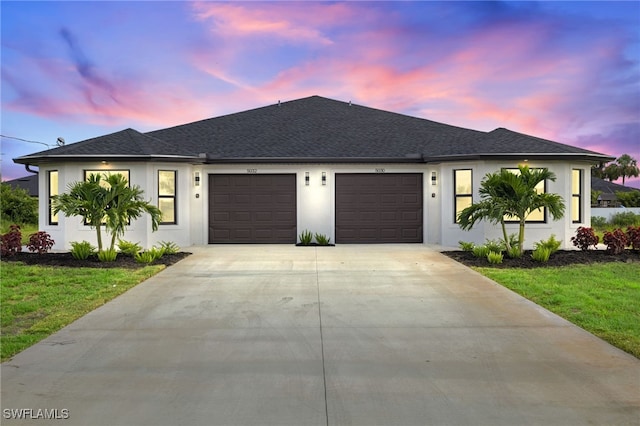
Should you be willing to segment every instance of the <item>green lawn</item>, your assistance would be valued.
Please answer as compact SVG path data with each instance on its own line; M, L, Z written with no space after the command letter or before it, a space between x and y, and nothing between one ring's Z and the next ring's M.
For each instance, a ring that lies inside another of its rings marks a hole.
M138 269L130 269L112 268L108 269L29 266L16 262L0 262L0 322L1 332L0 337L1 357L3 361L41 340L162 270L165 265L148 266Z
M640 263L616 263L589 265L580 265L552 268L520 269L474 268L479 272L541 306L553 312L619 348L640 358Z

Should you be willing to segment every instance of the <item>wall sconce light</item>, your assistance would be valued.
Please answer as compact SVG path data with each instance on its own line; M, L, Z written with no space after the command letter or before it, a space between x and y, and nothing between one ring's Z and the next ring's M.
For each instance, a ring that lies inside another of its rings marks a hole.
M431 174L431 182L434 187L437 183L437 176L435 171L434 170Z
M309 186L310 180L309 176L309 172L305 172L305 186Z
M196 186L196 187L200 186L200 172L197 172L197 170L194 174L194 186Z
M327 181L326 174L326 172L322 172L322 185L325 186Z

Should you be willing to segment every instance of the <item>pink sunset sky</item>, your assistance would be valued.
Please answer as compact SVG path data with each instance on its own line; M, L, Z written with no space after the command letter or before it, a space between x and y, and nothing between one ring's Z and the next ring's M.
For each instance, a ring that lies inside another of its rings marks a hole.
M131 127L143 132L313 95L317 95L483 131L502 127L611 155L629 154L640 161L640 2L267 2L22 2L2 1L2 94L2 180L28 175L23 166L12 163L12 158L48 149L35 141L54 146L58 136L71 143ZM640 188L640 178L628 179L626 184Z

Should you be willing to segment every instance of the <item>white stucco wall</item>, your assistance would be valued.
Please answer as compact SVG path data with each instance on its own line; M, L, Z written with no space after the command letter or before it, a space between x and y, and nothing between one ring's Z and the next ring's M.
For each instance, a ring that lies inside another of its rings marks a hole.
M53 164L40 166L40 229L49 233L56 242L55 249L70 250L71 242L86 240L96 245L95 230L83 224L81 217L61 218L58 225L48 225L47 170L59 170L59 193L64 192L69 184L84 178L84 170L129 170L131 184L143 187L145 199L157 206L158 170L177 170L177 225L163 225L153 234L146 215L129 226L123 239L139 243L147 249L161 241L171 241L182 247L208 244L209 174L251 174L291 173L296 175L297 235L304 230L325 234L335 241L335 173L423 173L423 241L427 244L436 244L448 247L457 247L460 240L482 243L487 239L503 238L500 228L480 222L470 231L462 231L454 221L454 204L453 171L457 169L472 169L474 202L479 200L480 183L486 174L500 169L517 167L518 163L507 161L471 161L467 162L432 164L281 164L195 165L180 163L140 163L122 162L82 164ZM567 206L565 217L559 221L548 219L547 223L531 223L526 226L526 247L530 248L535 242L554 234L562 241L565 248L571 247L570 240L579 226L590 226L590 163L540 162L532 161L527 163L531 167L547 167L557 175L557 182L548 182L546 191L561 194ZM575 167L583 170L582 223L571 223L571 171ZM517 224L508 224L508 233L517 233ZM310 184L306 186L304 180L305 172L309 172ZM200 185L195 185L195 172L200 175ZM327 176L326 185L322 185L322 172ZM432 172L436 173L435 186L431 179Z
M177 170L177 185L178 225L160 225L158 232L152 232L151 223L147 214L129 224L122 239L138 243L144 248L149 248L161 241L171 241L182 247L191 245L189 232L191 216L191 207L188 201L191 194L189 183L189 178L191 166L172 163L148 163L110 162L106 164L96 162L77 164L50 164L40 167L39 176L40 191L39 204L39 228L51 235L55 242L54 249L59 250L70 250L71 242L87 240L92 244L97 245L96 229L84 225L82 218L78 216L65 218L64 214L60 213L58 225L48 225L48 171L57 170L59 174L59 193L67 192L69 185L73 183L84 179L84 170L128 170L130 175L130 184L139 185L144 191L143 197L153 204L157 205L158 170ZM102 230L103 246L110 243L109 236Z
M547 192L559 194L564 200L566 209L563 219L555 221L548 215L546 223L527 223L525 229L525 249L531 249L536 241L549 238L553 233L558 240L562 240L562 248L572 248L570 240L579 226L588 226L590 222L590 163L571 163L556 161L529 161L520 163L525 164L532 168L547 168L555 173L557 178L555 182L547 181ZM443 238L441 244L448 247L457 247L459 241L471 241L477 244L482 243L487 239L502 239L502 232L500 226L494 226L484 222L477 223L471 231L463 231L454 223L453 184L453 170L471 168L473 172L473 202L480 200L479 190L482 180L487 173L492 173L504 168L514 168L518 166L518 162L502 161L476 161L474 162L447 163L442 165L442 191L451 199L442 202L442 232ZM571 200L572 196L571 175L573 169L583 169L582 195L582 223L573 223L571 219ZM518 223L511 223L507 225L507 234L518 233Z

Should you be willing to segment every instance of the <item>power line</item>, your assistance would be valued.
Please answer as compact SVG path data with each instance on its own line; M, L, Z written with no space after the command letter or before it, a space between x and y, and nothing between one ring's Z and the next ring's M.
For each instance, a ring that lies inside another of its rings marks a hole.
M15 137L3 135L0 135L0 137L17 140L30 143L35 143L47 146L48 147L52 147L56 145L52 145L48 144L38 141L27 140L22 138Z

